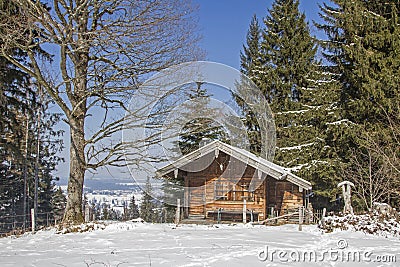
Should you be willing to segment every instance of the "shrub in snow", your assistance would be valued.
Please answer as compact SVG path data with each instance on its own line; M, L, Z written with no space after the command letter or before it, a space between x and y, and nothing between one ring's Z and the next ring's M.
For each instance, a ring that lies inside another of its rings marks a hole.
M374 202L373 205L373 209L374 213L378 214L384 217L391 218L393 217L399 220L399 215L396 211L396 209L394 209L388 204L384 203Z
M323 223L319 223L319 228L323 229L326 232L332 232L336 230L345 230L360 231L369 234L384 236L393 236L400 237L400 224L399 215L396 210L391 207L387 204L383 203L377 203L377 205L374 205L374 210L368 214L358 215L336 216L331 216L325 217Z

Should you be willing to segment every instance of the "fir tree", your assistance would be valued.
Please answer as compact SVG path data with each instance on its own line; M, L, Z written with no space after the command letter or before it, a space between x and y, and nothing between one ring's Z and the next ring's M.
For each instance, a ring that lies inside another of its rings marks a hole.
M261 29L256 15L254 15L252 19L247 33L246 40L246 45L243 45L243 50L240 54L241 72L249 77L249 78L258 77L262 69L260 48L261 36ZM254 79L255 83L259 81L259 79Z
M243 47L243 50L240 54L241 72L251 79L260 89L262 84L260 76L263 74L263 65L261 61L261 29L257 17L254 15L250 24L246 39L246 43ZM247 106L245 102L237 96L234 95L236 102L241 109L245 118L244 123L247 129L247 132L250 144L250 151L259 156L261 152L261 137L260 128L258 124L257 119L251 109Z
M163 217L162 219L169 223L173 223L175 218L176 210L177 206L176 208L177 199L181 199L180 200L183 205L184 195L184 184L183 179L182 177L178 177L175 179L167 180L166 178L163 182Z
M66 203L66 197L63 192L60 186L55 192L52 197L51 204L54 217L57 221L60 221L63 217L64 212Z
M222 127L216 122L209 118L213 117L213 110L209 111L210 116L205 118L203 117L195 118L187 122L180 133L179 138L178 145L183 155L187 154L199 148L202 141L209 140L207 141L218 140L228 142L226 135ZM208 104L210 100L210 96L206 89L202 89L201 87L203 83L198 82L196 88L189 88L189 90L185 90L185 95L183 96L189 100L196 100L194 107L193 104L187 105L187 109L188 117L191 117Z
M0 201L1 205L0 215L18 215L18 227L24 220L29 210L33 207L35 186L33 177L38 176L38 208L37 213L48 213L52 211L51 200L54 193L54 182L57 178L52 173L60 159L56 154L62 149L61 132L53 129L60 119L58 114L49 113L49 107L52 103L42 96L39 88L33 79L14 65L7 61L4 57L0 57L0 127L1 131L0 136ZM23 23L24 17L19 15L19 7L12 1L0 1L0 19L15 15ZM6 50L21 62L25 62L27 57L26 53L15 47ZM37 55L49 60L50 56L37 46L35 50ZM38 217L37 223L47 222L47 214L46 217ZM25 34L25 27L20 31ZM4 44L0 43L2 49Z
M362 0L350 1L335 0L334 6L322 5L320 15L325 22L316 26L326 33L328 40L321 42L324 49L324 58L329 64L326 68L340 87L340 119L347 122L347 127L341 129L340 138L336 139L333 145L338 153L340 163L346 169L352 168L355 162L364 162L364 168L367 174L371 172L371 165L363 160L362 155L369 153L371 146L376 150L384 151L388 149L393 152L392 144L398 142L393 134L390 114L400 114L399 96L400 72L400 53L399 49L400 39L399 19L400 1L366 1ZM389 168L385 176L394 186L398 184L398 175ZM372 169L378 176L382 172L381 167L385 165L386 159L382 158ZM388 193L388 198L396 198L398 204L399 196L398 190L391 190L392 193ZM348 179L346 172L342 172L342 179ZM354 155L360 158L355 159Z
M147 178L145 186L143 193L142 200L140 208L140 216L144 221L149 222L156 222L156 217L157 217L155 212L156 206L155 202L152 196L153 190L149 178Z
M134 219L138 218L140 214L139 213L139 209L137 204L136 203L135 197L136 196L132 195L129 205L128 210L128 218L126 219Z
M337 100L337 89L334 82L324 73L320 63L316 60L317 42L310 34L309 27L304 14L299 12L299 2L292 0L275 0L264 21L264 27L260 41L260 50L259 54L251 52L257 63L256 72L252 69L246 70L249 60L242 56L242 73L247 73L263 92L272 110L275 120L277 136L277 146L275 156L276 163L290 169L301 177L312 182L317 197L313 200L320 202L322 198L329 198L332 194L332 189L336 188L335 179L335 153L329 143L331 138L328 130L330 123L338 120L336 104ZM257 38L249 38L256 29L254 19L249 30L245 54L251 54L247 52ZM249 129L255 132L259 131L249 111L243 109ZM255 144L252 151L257 151Z
M103 204L102 207L102 212L101 216L102 220L109 220L111 216L110 213L110 208L108 204Z
M317 47L315 41L310 34L308 25L305 19L305 14L299 12L299 2L296 0L276 0L273 4L267 16L264 20L265 28L263 32L263 38L261 42L262 60L265 65L265 73L261 78L265 85L265 90L271 100L271 104L275 112L292 110L298 106L297 103L300 99L305 88L313 86L313 76L316 72L315 56ZM278 118L278 125L280 123Z
M400 61L399 56L399 15L400 3L396 1L366 1L358 0L349 2L338 0L334 1L336 8L327 5L321 6L321 15L326 23L316 25L327 34L328 41L323 42L325 59L331 64L330 69L336 79L341 85L341 100L342 116L356 124L367 124L372 125L386 119L386 113L398 114L399 72Z

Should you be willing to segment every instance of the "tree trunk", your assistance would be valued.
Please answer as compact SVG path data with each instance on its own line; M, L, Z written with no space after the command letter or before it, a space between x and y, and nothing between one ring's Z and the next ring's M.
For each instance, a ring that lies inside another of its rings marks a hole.
M62 224L67 225L83 223L84 219L82 209L83 188L84 182L85 172L87 168L85 154L85 120L87 113L87 82L89 55L88 35L82 34L78 34L77 47L81 47L81 51L74 55L77 60L75 67L75 79L73 82L74 91L67 92L72 107L71 112L68 117L70 128L70 172L68 184L68 196L66 208ZM87 30L88 17L86 9L80 15L80 19L78 27L78 33L85 33Z
M68 195L66 208L62 224L67 225L83 223L84 221L82 210L82 206L83 188L85 172L86 168L84 152L85 145L84 132L84 114L82 109L76 109L77 116L72 116L69 121L70 127L70 138L71 142L70 149L70 172L68 184Z

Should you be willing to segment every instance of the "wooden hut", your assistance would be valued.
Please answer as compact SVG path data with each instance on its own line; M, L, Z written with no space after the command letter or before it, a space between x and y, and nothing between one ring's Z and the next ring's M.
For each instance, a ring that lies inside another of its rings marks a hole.
M286 169L244 150L219 141L213 141L165 166L157 171L157 175L166 179L179 179L184 182L183 218L203 218L227 221L232 220L242 220L245 211L248 220L264 220L270 215L282 215L306 204L306 197L311 189L311 183L293 174Z

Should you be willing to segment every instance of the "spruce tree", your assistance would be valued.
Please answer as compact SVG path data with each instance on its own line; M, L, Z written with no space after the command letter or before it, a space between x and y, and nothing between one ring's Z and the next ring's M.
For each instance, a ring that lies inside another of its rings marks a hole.
M91 209L93 216L93 220L99 220L101 218L101 214L100 207L97 203L97 205L93 202L91 205Z
M256 15L253 15L246 38L246 43L243 47L243 51L240 52L241 72L252 80L260 89L262 85L262 79L260 78L263 73L263 65L261 61L261 29ZM244 101L237 96L234 95L236 102L241 109L244 117L245 117L244 123L246 127L250 145L250 151L259 156L261 152L261 134L257 119L252 111L250 107L248 107Z
M162 206L163 210L163 216L162 220L165 220L165 222L172 223L174 222L176 212L176 208L177 199L180 199L180 203L184 204L184 182L181 176L174 179L165 179L162 186L163 192Z
M261 36L261 29L256 15L254 15L251 21L246 37L246 43L243 47L243 51L240 52L240 58L241 72L250 78L258 77L262 71L261 56L260 50ZM254 82L259 82L259 79L254 79Z
M52 173L60 159L56 154L62 149L61 132L53 129L60 119L58 114L49 113L49 107L52 103L40 95L39 88L33 79L26 73L22 71L3 57L0 57L0 153L0 216L17 216L12 225L21 226L27 218L28 213L33 206L34 198L34 190L35 164L37 158L38 192L38 208L37 213L48 213L52 211L51 200L54 193L54 182L57 178ZM0 19L16 16L23 22L25 18L19 14L19 7L12 1L0 1ZM20 62L25 62L28 54L15 47L11 47L6 51ZM37 46L35 50L38 56L50 59L48 54ZM37 223L47 222L47 215L38 218ZM25 33L25 28L21 28L21 32ZM5 48L0 42L0 48ZM39 154L37 149L39 146Z
M140 216L144 221L149 222L156 222L156 216L155 212L156 206L155 202L152 196L153 190L149 178L147 178L145 186L143 190L142 203L141 201L140 210Z
M265 61L265 76L261 78L265 84L266 96L270 98L270 106L275 117L277 136L277 147L275 157L275 162L290 169L301 177L312 182L315 194L314 205L318 206L322 200L331 195L331 188L337 186L332 179L332 152L327 144L326 131L326 123L334 120L335 116L331 109L335 94L323 87L326 80L316 59L317 46L316 41L310 34L309 27L304 14L299 12L299 1L293 0L276 0L269 11L269 15L264 20L265 27L261 46L263 57Z
M319 61L316 61L317 43L310 33L309 27L304 14L299 11L299 2L292 0L276 0L265 19L259 46L259 53L248 53L249 49L254 46L255 37L249 38L255 30L255 19L251 23L245 49L241 56L242 66L242 72L249 75L250 77L263 92L266 99L269 103L274 116L277 134L277 146L275 154L275 162L287 168L301 177L312 182L316 197L313 202L328 202L335 187L335 151L329 146L330 134L328 130L329 124L337 120L337 111L335 107L337 102L337 89L334 82L325 74ZM249 130L259 131L249 111L243 109ZM257 62L255 70L247 68L249 60L242 56L245 55L253 55L254 59L251 61ZM257 150L253 144L253 153Z
M341 165L345 165L344 169L351 168L354 164L353 160L366 163L364 167L367 172L370 167L368 163L362 160L362 155L366 154L372 146L374 150L384 151L388 149L393 152L393 144L398 142L393 134L391 120L396 121L400 110L399 100L400 68L400 42L399 15L400 5L399 1L368 1L360 0L350 1L334 0L334 7L325 4L320 7L321 11L320 15L325 21L316 26L326 33L328 40L322 41L325 59L329 64L326 68L340 87L340 116L342 120L347 122L347 127L342 129L341 138L335 140L334 145L340 157ZM392 184L397 185L398 177L391 166L387 172L387 180L393 179ZM385 166L388 161L384 158L385 152L383 157L372 171L381 172L381 166ZM392 190L398 193L388 193L388 198L395 198L399 200L398 190ZM345 170L342 174L342 179L350 179ZM352 154L360 157L355 160Z
M322 42L324 46L324 57L331 65L330 69L341 86L341 107L343 111L343 117L357 124L362 124L366 123L372 125L386 119L385 112L399 114L398 106L399 80L399 25L399 15L400 3L396 1L366 1L358 0L349 2L340 0L334 1L336 8L327 5L321 6L321 17L325 19L325 24L316 25L327 34L328 41Z
M54 130L55 125L59 122L59 115L48 113L48 103L38 101L37 92L33 91L34 85L22 81L17 77L10 78L10 76L5 79L1 79L4 105L1 111L1 125L2 123L0 138L0 178L2 181L0 184L1 197L2 203L6 208L1 210L4 215L11 214L19 216L18 223L23 223L23 214L29 216L28 213L34 202L34 183L36 158L38 158L38 208L37 213L48 213L52 211L50 203L54 190L54 182L57 178L52 173L61 159L56 155L62 148L61 131ZM47 221L47 215L44 217L38 217L38 224ZM38 112L41 112L40 129L37 128L38 122ZM11 65L7 68L12 69ZM37 150L39 146L39 155ZM6 203L12 203L10 206ZM26 188L24 185L26 181Z
M188 117L195 117L191 120L186 122L179 135L178 145L182 154L185 155L199 148L202 141L208 140L209 141L218 140L228 142L226 134L221 126L211 118L214 116L213 111L209 111L208 117L196 117L193 115L198 114L199 110L203 110L205 106L209 103L211 95L207 91L207 90L200 87L204 84L202 82L198 82L195 87L189 86L191 87L184 91L184 97L188 100L194 100L194 102L190 102L186 107Z
M103 204L102 207L102 212L101 216L102 220L109 220L110 218L110 208L108 204Z
M135 197L133 194L129 203L128 212L128 219L134 219L138 218L140 214L139 213L139 209L135 199Z
M63 192L60 186L55 192L52 197L51 204L54 217L57 221L61 221L62 220L66 204L66 197Z

